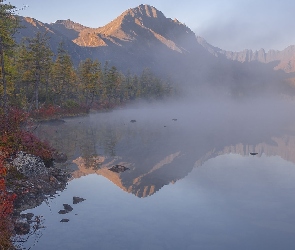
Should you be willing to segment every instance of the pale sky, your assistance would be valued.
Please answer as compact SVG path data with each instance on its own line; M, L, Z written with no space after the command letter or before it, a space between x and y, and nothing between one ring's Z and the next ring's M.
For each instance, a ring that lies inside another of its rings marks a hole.
M162 12L167 17L172 19L177 18L180 22L184 23L199 36L203 37L212 45L226 50L237 51L248 49L258 50L263 47L267 52L270 49L282 50L290 45L295 45L295 0L283 0L279 1L271 0L124 0L86 0L82 1L78 0L6 0L19 8L28 5L24 10L19 11L19 15L32 17L42 22L49 23L62 19L69 19L89 27L99 27L103 26L118 16L127 9L136 7L141 4L148 4L153 6Z

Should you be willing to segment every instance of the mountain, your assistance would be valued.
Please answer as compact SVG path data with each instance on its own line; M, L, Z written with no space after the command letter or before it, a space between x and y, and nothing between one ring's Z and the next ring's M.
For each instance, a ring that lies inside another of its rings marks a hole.
M244 63L245 62L253 62L270 63L275 62L274 70L282 70L287 73L295 72L295 45L288 46L287 48L281 51L277 50L270 50L267 52L263 49L258 50L255 51L247 49L239 52L226 51L219 48L213 46L207 43L205 39L201 37L197 37L198 42L210 53L216 57L224 57L230 60L236 61Z
M234 93L242 96L247 89L252 89L254 82L257 94L267 87L277 85L288 77L282 73L278 74L272 70L276 67L285 68L285 72L292 72L293 68L286 57L293 53L271 51L267 53L263 51L255 52L248 51L240 52L227 52L208 44L203 38L197 37L191 29L176 19L167 18L162 12L149 5L139 5L138 7L127 10L105 26L97 28L90 28L69 20L60 20L50 24L43 23L32 18L21 17L21 25L27 28L21 29L15 38L18 42L24 37L32 37L37 31L47 32L50 38L50 45L53 51L57 51L58 45L62 40L76 65L82 60L87 58L98 59L101 63L108 62L124 72L130 71L136 73L141 73L144 68L149 68L155 73L162 77L169 78L183 85L188 84L204 88L209 86L219 93Z
M57 49L60 42L63 42L65 49L69 52L71 56L73 61L77 63L82 60L86 59L89 55L89 52L72 42L72 41L69 37L70 29L64 28L66 23L60 24L60 30L57 24L54 28L49 24L43 23L33 18L27 17L19 17L21 27L23 27L16 33L15 38L19 44L24 38L30 38L34 37L37 32L46 33L50 39L49 40L50 46L53 51L57 53Z
M74 22L70 20L59 20L54 23L46 24L32 18L21 17L21 25L26 28L21 29L15 38L19 42L24 37L31 37L38 32L47 32L50 39L50 46L55 53L57 51L58 45L62 40L66 48L71 55L76 67L80 61L87 58L97 59L103 63L107 61L122 71L126 72L129 70L135 73L141 73L144 68L149 68L155 73L163 77L169 77L178 82L182 82L184 77L192 81L199 77L199 72L213 64L217 63L216 58L209 53L199 44L193 31L176 19L166 18L162 12L151 6L147 5L141 5L137 7L126 11L105 26L97 28L90 28Z

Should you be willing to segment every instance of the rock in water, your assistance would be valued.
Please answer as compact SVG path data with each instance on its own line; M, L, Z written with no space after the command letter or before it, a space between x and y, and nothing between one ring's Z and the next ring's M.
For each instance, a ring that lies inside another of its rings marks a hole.
M65 210L67 211L71 211L74 209L68 204L63 204Z
M17 235L25 235L29 234L30 230L30 224L27 222L20 221L16 222L14 226L14 230Z
M250 155L257 155L259 153L253 152L251 152Z
M65 222L69 222L69 219L62 219L60 222L64 223Z
M65 214L69 212L66 210L61 210L57 213L61 214Z
M85 200L84 198L77 197L73 197L73 204L77 204Z

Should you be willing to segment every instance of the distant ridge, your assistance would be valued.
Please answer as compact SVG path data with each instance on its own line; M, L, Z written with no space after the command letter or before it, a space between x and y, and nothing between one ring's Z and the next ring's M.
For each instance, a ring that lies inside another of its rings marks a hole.
M210 53L217 57L223 56L230 60L242 62L242 63L247 62L253 62L257 61L258 62L265 63L278 62L274 68L276 70L282 70L287 73L295 72L295 45L288 46L287 48L281 51L277 50L270 50L267 52L262 48L259 50L254 51L249 49L247 49L238 52L226 51L214 46L210 45L205 39L201 37L197 37L198 42Z

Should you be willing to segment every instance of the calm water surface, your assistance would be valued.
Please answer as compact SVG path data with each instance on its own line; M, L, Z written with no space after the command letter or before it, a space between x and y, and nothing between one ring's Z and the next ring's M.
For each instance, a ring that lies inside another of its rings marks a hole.
M72 171L73 176L66 189L38 207L25 211L43 216L43 228L24 243L24 248L39 249L143 249L150 250L171 249L295 249L295 135L291 119L279 113L275 117L271 114L250 112L244 107L244 112L226 109L226 104L217 112L216 107L196 108L193 115L184 108L164 108L152 107L144 110L136 108L92 115L85 117L66 119L64 123L44 124L38 128L39 135L50 140L54 147L68 155L67 168ZM108 169L117 164L124 165L130 169L121 173L112 172ZM74 208L72 212L65 214L58 214L66 202ZM72 204L73 195L87 199L79 204ZM69 219L68 223L61 223L61 219ZM250 152L258 152L254 157Z

